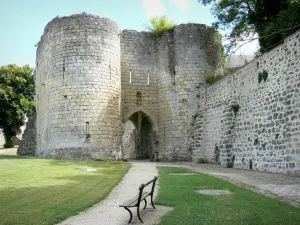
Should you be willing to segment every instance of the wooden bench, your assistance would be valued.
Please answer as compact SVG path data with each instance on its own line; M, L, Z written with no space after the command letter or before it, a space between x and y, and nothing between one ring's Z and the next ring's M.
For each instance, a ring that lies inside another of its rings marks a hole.
M145 184L141 184L140 188L139 186L139 191L138 196L139 197L131 199L125 202L121 205L119 205L119 207L123 207L129 212L130 216L129 224L132 220L132 213L129 208L137 207L137 215L140 221L143 223L143 220L141 219L139 211L141 202L144 201L145 203L145 205L143 209L145 209L147 205L147 202L146 197L151 196L151 204L154 209L155 209L154 203L153 202L153 198L154 190L157 179L157 177L153 177L155 178L151 180ZM152 183L152 187L150 192L143 192L144 188Z

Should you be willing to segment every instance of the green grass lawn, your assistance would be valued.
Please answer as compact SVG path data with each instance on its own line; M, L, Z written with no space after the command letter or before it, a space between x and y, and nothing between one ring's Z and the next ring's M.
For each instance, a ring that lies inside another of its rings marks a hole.
M190 172L189 170L181 168L165 168L161 167L159 170L160 181L159 193L155 202L158 204L175 207L175 209L162 218L160 225L213 225L278 225L300 225L300 209L279 201L251 191L235 185L218 178L204 174L200 174L189 176L172 176L168 173L181 172ZM199 194L193 190L206 188L211 189L221 189L230 191L234 193L233 195L212 196Z
M74 164L69 165L62 165L59 163L68 162L61 160L48 160L28 158L23 158L16 156L0 155L0 224L3 225L39 225L54 224L82 211L104 199L116 184L117 185L128 170L130 166L127 164L114 163L95 161L68 161ZM92 167L98 170L94 172L78 171L82 167Z

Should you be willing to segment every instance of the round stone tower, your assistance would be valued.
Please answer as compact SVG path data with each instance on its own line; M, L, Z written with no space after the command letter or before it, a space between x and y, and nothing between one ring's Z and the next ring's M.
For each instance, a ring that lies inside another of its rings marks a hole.
M114 159L119 157L121 153L121 118L120 109L121 87L120 64L120 48L119 29L117 24L109 19L83 13L67 17L55 18L47 25L38 47L36 61L37 137L37 156L50 158L91 159Z

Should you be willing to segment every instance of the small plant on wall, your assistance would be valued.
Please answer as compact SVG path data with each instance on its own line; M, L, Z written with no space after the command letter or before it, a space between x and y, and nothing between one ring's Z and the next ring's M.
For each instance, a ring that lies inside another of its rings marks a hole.
M230 159L230 160L231 161L227 162L226 167L229 168L233 168L234 167L235 155L233 155Z
M152 17L150 21L151 23L151 25L146 27L148 28L147 29L153 33L157 38L161 38L162 37L164 32L170 30L172 30L175 26L176 24L170 20L167 16L155 16L157 17Z
M266 81L268 77L268 72L265 70L263 70L263 72L258 73L258 81L260 84L263 79L266 83Z
M268 73L265 69L262 73L262 77L264 81L266 81L268 77Z
M217 163L221 162L220 161L220 150L218 146L217 147L217 143L215 146L214 153L214 161Z
M199 164L205 164L209 163L208 159L204 158L199 158L197 162Z
M258 81L260 84L263 78L262 75L261 71L259 74L258 72Z
M231 107L234 112L234 113L235 118L240 108L239 104L233 104Z

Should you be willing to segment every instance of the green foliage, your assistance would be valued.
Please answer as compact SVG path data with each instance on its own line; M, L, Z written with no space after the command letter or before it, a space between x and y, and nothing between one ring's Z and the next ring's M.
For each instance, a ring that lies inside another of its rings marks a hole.
M5 142L3 146L5 148L10 148L14 147L13 137L11 137L5 136Z
M263 75L260 71L258 74L258 81L260 84L263 78Z
M268 77L268 73L265 69L262 74L262 77L264 81L266 81Z
M231 107L234 112L235 118L240 108L240 105L238 104L233 104Z
M20 127L24 124L25 114L32 112L35 108L34 93L35 95L35 86L33 72L34 70L27 65L23 67L21 67L14 65L8 65L0 68L0 127L3 131L5 137L6 143L5 147L12 145L12 141L18 132Z
M230 159L230 161L226 163L226 167L229 168L233 168L234 167L235 155L233 155Z
M215 146L214 153L214 161L218 163L219 161L220 163L220 150L218 146L217 147L217 143Z
M206 78L206 83L212 85L213 84L222 78L223 78L223 74L219 74L215 76L210 76Z
M206 83L211 85L215 83L219 80L226 76L231 74L235 72L237 70L234 68L225 68L224 67L223 72L224 73L213 76L208 76L206 79Z
M151 18L150 23L151 21L151 25L146 28L153 33L157 38L161 38L163 35L163 34L165 31L173 29L176 24L167 18L167 16L158 16Z
M213 4L212 11L217 20L213 25L218 29L231 30L228 36L230 43L228 46L229 51L236 46L238 42L242 40L242 37L250 37L257 33L259 37L259 41L261 49L259 50L263 53L274 47L282 42L284 38L298 30L300 26L299 24L300 4L300 0L221 0L223 1L215 0L197 0L204 5Z
M199 158L197 162L197 163L201 164L205 164L209 163L208 159L204 158Z
M155 161L156 162L160 161L159 156L159 152L158 151L154 151L156 152L152 153L150 160L151 161Z
M268 77L268 73L265 69L264 71L259 73L258 76L258 81L260 84L262 80L266 81Z

